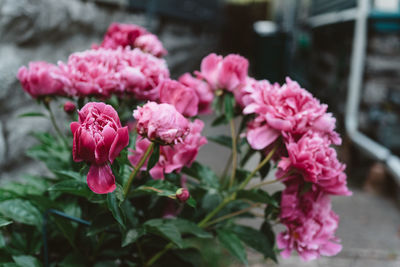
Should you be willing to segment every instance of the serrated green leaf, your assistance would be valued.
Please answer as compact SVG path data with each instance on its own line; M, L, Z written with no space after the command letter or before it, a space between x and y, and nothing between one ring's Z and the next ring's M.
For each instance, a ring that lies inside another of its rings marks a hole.
M218 229L217 231L217 235L219 240L224 247L233 255L238 258L241 262L247 266L248 266L247 256L246 251L237 235L235 234L231 231L223 229Z
M107 196L107 205L113 216L121 226L125 229L126 227L125 222L126 218L125 215L119 205L119 203L116 197L115 193L108 193Z
M151 154L147 164L147 171L149 171L155 166L159 159L160 153L160 145L157 143L156 143Z
M13 259L18 266L23 267L38 267L42 266L40 262L34 257L27 255L21 255L17 256L12 256Z
M12 221L10 220L8 220L4 218L0 217L0 228L8 225L12 223Z
M122 242L121 246L124 247L136 242L139 238L145 234L145 230L143 228L140 228L136 229L131 229L127 231L122 240Z
M234 113L235 99L232 93L225 93L224 98L224 107L225 115L228 120L230 120L234 117Z
M200 181L205 185L209 186L213 188L219 188L219 185L220 186L218 177L209 167L201 165L200 163L196 162L194 162L191 166L190 168L184 167L182 171L186 174L198 179Z
M27 200L17 199L10 199L0 203L0 213L5 217L24 224L33 225L41 227L42 221L42 217L40 211Z
M267 237L258 231L250 227L238 225L233 226L228 229L230 230L236 234L241 240L249 246L261 253L266 257L273 259L277 258L276 257L273 246Z
M37 112L28 112L26 113L25 113L18 115L19 118L28 117L45 117L47 116L43 113Z
M146 231L154 234L159 235L171 241L175 244L180 248L183 248L184 244L179 231L175 225L171 220L161 219L153 219L144 223L144 226Z

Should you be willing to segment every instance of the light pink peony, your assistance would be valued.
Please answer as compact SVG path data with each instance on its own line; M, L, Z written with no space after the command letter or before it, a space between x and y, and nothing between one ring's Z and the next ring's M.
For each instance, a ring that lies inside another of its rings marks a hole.
M160 98L160 103L167 103L172 105L182 114L187 117L192 117L197 115L198 111L198 104L199 100L196 93L193 89L186 86L177 81L166 79L159 84Z
M117 112L111 106L98 102L88 102L79 112L79 121L70 123L71 130L74 137L73 142L73 157L74 161L79 162L84 161L91 164L87 178L87 182L90 189L94 192L99 194L103 194L111 192L116 188L115 182L115 178L111 170L110 165L119 154L123 148L127 146L129 142L128 127L122 127Z
M189 121L180 113L176 109L173 105L162 103L164 104L158 104L154 102L147 102L143 107L139 107L133 112L133 116L137 121L136 128L139 134L153 141L158 141L167 144L176 144L183 141L183 140L189 132Z
M159 92L157 88L158 83L165 78L169 77L169 72L164 60L160 59L136 49L132 50L119 48L114 50L100 48L96 50L88 50L71 54L68 60L67 64L59 63L61 69L68 75L77 96L85 96L92 95L104 97L108 97L112 94L133 94L137 99L144 100L157 100L159 96Z
M17 77L21 83L24 90L28 93L34 98L50 95L58 95L65 96L70 94L69 89L71 85L70 81L65 73L55 65L48 63L39 61L37 62L30 62L28 69L24 66L19 69L18 72Z
M96 49L99 48L116 49L121 47L123 48L127 47L132 48L139 48L145 52L149 53L157 57L160 57L166 54L167 52L164 48L160 40L155 35L150 33L144 28L134 24L130 24L112 23L109 27L106 33L103 41L100 46L95 45L92 47Z
M283 250L281 254L283 258L288 258L293 250L296 250L302 259L306 261L312 260L320 257L320 255L327 256L333 256L340 252L342 247L339 243L339 239L335 237L335 232L338 226L339 218L331 209L331 205L330 198L322 192L311 189L305 192L303 188L304 184L298 180L293 180L282 193L281 202L281 212L279 217L281 222L286 226L287 230L279 234L277 238L277 242L278 248Z
M213 90L222 89L232 92L245 83L248 72L248 60L241 56L240 55L232 54L229 55L224 58L220 56L213 53L203 59L201 63L201 71L197 73L199 77L205 79Z
M190 167L197 156L200 147L207 143L206 137L201 136L201 132L205 124L200 120L197 119L189 124L190 131L182 143L179 143L172 146L160 146L160 157L158 162L150 171L151 176L155 179L164 179L164 173L171 173L175 171L179 172L185 166ZM132 165L136 166L140 160L150 144L149 139L141 138L136 141L136 148L128 157ZM146 166L142 166L142 170L146 170Z
M330 142L336 144L340 144L341 140L338 134L334 131L335 127L335 121L331 113L327 113L327 105L322 104L309 93L295 82L287 78L286 83L281 88L277 84L271 85L268 83L264 83L254 88L255 90L251 95L251 103L246 106L243 111L244 114L256 114L256 119L258 127L262 127L262 130L254 127L247 132L248 140L251 146L255 149L262 149L267 145L274 141L281 133L289 133L292 135L301 135L305 133L310 129L321 133L329 137ZM270 140L252 138L260 131L269 133L264 135ZM275 139L270 137L275 135Z
M167 54L166 50L163 46L161 42L156 35L152 34L148 34L142 35L135 39L134 46L141 49L143 51L151 54L157 57L161 57Z
M346 175L344 172L346 166L338 161L336 151L331 147L328 139L317 132L309 132L296 141L292 137L286 138L286 148L288 153L288 157L282 157L282 158L278 165L285 173L291 170L299 171L302 175L304 180L316 184L325 192L329 194L340 195L351 195L351 192L347 189Z
M197 95L199 101L198 106L198 113L201 114L208 114L212 112L211 108L211 104L214 98L214 95L208 83L202 80L198 79L194 77L190 74L186 73L179 77L179 82L185 85L190 88L194 89Z

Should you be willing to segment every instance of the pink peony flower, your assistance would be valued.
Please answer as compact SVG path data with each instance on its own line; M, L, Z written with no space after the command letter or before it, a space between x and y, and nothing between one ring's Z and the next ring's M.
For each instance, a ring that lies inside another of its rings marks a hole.
M322 104L308 92L300 87L297 83L287 78L286 83L281 87L267 83L260 84L254 88L255 90L251 95L251 103L246 106L243 111L244 114L256 114L256 124L264 129L258 129L254 127L247 132L248 140L251 146L255 149L262 149L273 141L282 133L289 133L293 135L301 135L310 130L318 131L329 137L330 142L336 144L340 144L341 140L338 134L334 131L335 125L335 121L331 113L327 113L327 105ZM269 139L257 139L253 137L260 132L269 132L263 136Z
M284 172L295 170L301 173L305 181L316 184L325 192L329 194L340 195L351 195L351 192L347 189L346 175L344 172L346 166L338 161L336 152L333 148L329 147L330 143L326 137L317 132L308 132L296 142L292 137L286 138L286 148L288 153L288 157L282 157L282 158L278 165Z
M119 154L123 148L127 146L129 142L128 127L122 127L117 112L111 106L98 102L89 102L79 112L79 121L70 123L71 130L74 137L73 142L73 157L74 161L79 162L84 161L91 164L87 178L87 182L90 189L97 194L103 194L111 192L116 188L115 182L115 178L111 170L110 165Z
M24 90L28 93L34 98L50 95L60 95L62 96L69 95L69 89L71 84L66 74L60 69L55 65L44 62L39 61L37 62L29 62L29 69L24 66L18 70L17 78L21 83Z
M143 100L157 100L159 96L157 85L163 79L169 77L169 72L164 60L155 57L149 54L144 53L138 49L133 50L120 48L113 50L100 48L96 50L90 50L74 53L69 58L67 64L59 63L61 69L66 73L67 72L77 96L82 96L95 95L105 97L109 97L112 93L119 94L127 93L132 94L138 99Z
M157 57L163 56L168 53L163 46L161 42L156 35L150 33L144 28L134 24L130 24L112 23L109 27L106 33L103 41L100 46L93 45L93 49L101 48L112 49L116 49L120 47L125 48L125 47L134 48L139 48L143 51L151 54Z
M63 108L66 113L68 114L72 114L74 113L76 109L76 105L72 102L70 101L66 101L64 104Z
M207 143L206 137L201 136L201 132L205 124L200 120L197 119L189 124L190 131L182 143L179 143L172 146L160 146L160 157L157 163L150 171L150 175L155 179L164 179L164 173L171 173L175 171L179 172L185 166L190 167L197 156L200 147ZM132 165L136 166L140 160L150 144L149 139L141 138L136 141L136 148L128 157ZM146 170L147 162L142 168L142 170Z
M203 59L201 63L201 71L197 73L201 78L205 79L213 90L224 89L232 92L245 83L248 72L248 67L249 63L245 58L238 55L232 54L229 55L224 58L213 53Z
M143 51L151 54L157 57L161 57L167 54L166 50L163 46L161 42L156 35L152 34L146 34L140 36L135 40L134 45L135 47L139 48Z
M192 117L197 115L198 111L198 103L199 101L196 92L191 88L187 87L179 82L174 80L166 79L159 84L160 98L160 102L165 103L171 104L182 114L187 117Z
M178 112L173 105L162 103L164 104L158 104L154 102L147 102L143 107L139 107L133 112L133 116L137 121L136 128L139 134L153 141L159 141L165 144L175 144L183 141L183 140L189 132L189 121Z
M186 73L179 77L179 82L188 87L194 89L197 95L199 101L198 106L198 113L201 114L208 114L212 112L211 108L211 104L214 98L214 95L210 87L207 82L201 80L194 77L188 73Z
M302 259L306 261L312 260L320 257L320 255L327 256L331 256L335 255L341 251L342 246L338 244L339 240L334 235L339 223L339 217L331 209L331 205L330 198L322 192L313 190L306 192L302 192L304 184L296 180L292 180L292 182L287 184L287 188L282 192L281 205L280 221L286 226L287 230L279 234L277 238L277 244L279 249L284 249L281 253L283 258L288 258L292 250L296 250Z

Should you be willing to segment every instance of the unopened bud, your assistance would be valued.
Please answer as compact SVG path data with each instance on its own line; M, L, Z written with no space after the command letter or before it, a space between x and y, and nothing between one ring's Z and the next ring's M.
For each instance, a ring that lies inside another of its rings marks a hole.
M181 188L176 191L176 197L180 202L185 203L188 199L190 196L190 195L189 191L185 188Z
M74 113L75 109L76 111L76 106L73 102L69 101L65 102L64 106L64 110L67 114L71 114Z

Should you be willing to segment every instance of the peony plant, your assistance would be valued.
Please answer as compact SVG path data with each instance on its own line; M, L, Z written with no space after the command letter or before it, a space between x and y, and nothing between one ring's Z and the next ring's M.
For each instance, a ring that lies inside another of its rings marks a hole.
M340 145L341 139L335 131L335 120L327 110L327 105L322 104L296 82L288 78L282 85L264 80L258 81L248 75L248 60L239 55L209 55L202 60L199 72L184 74L176 80L171 79L164 56L167 52L158 38L143 28L136 25L112 23L101 44L84 51L71 54L67 61L56 65L45 62L31 62L28 67L21 67L17 76L24 90L46 108L48 113L29 113L22 116L42 116L50 119L56 131L33 133L39 143L26 152L29 156L45 163L49 172L42 175L29 176L4 184L0 189L0 264L11 266L111 266L228 266L227 251L244 264L248 264L246 247L250 247L271 261L277 261L277 253L286 259L295 251L305 261L338 254L341 249L340 240L334 235L340 219L331 209L330 195L351 196L346 184L345 165L338 161L334 145ZM224 173L216 173L196 160L199 150L210 142L230 148L232 152L218 161L228 161ZM199 115L216 113L212 126L228 125L232 136L203 136L204 123ZM53 113L54 106L62 106L71 129L63 128ZM252 218L259 216L263 222L259 229L243 224L236 218ZM247 161L258 153L261 162L253 169L247 169ZM281 187L265 188L274 183L281 183ZM262 208L263 214L253 212L255 208ZM277 223L283 230L275 235Z

